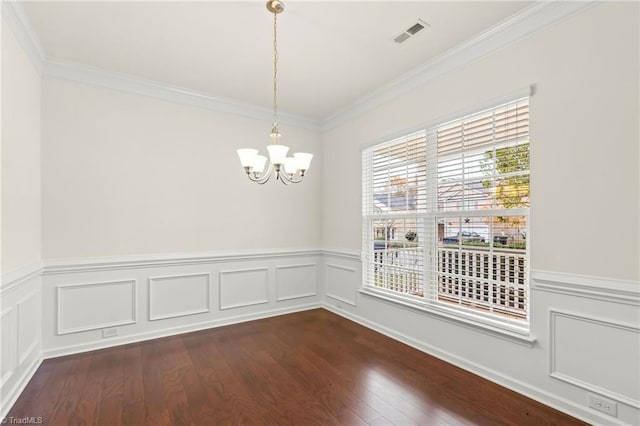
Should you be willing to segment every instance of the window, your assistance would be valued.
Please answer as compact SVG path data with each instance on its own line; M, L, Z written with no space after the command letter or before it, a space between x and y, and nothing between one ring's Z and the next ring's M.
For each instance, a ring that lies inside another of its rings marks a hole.
M423 306L429 306L493 323L511 324L518 329L528 328L528 281L529 156L529 121L528 98L523 98L417 132L363 150L363 286Z

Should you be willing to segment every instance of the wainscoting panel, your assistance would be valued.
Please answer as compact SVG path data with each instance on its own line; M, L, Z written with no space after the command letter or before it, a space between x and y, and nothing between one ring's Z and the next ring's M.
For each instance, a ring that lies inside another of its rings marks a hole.
M57 286L58 302L58 326L57 331L59 335L136 323L136 280L122 280L124 281L100 282L81 284L66 284Z
M151 321L210 312L210 273L201 273L199 274L192 274L149 278L149 319Z
M525 347L432 315L424 315L405 307L374 298L359 296L361 263L359 252L347 250L305 250L192 254L114 259L77 259L45 264L41 283L42 293L37 295L42 311L42 347L27 355L23 366L15 366L13 375L6 379L10 395L17 395L42 359L156 338L315 308L322 306L523 394L577 416L591 424L606 425L636 424L638 419L637 392L629 378L639 370L633 362L639 352L633 342L638 340L636 292L632 283L615 283L615 298L608 293L610 281L545 273L546 287L532 286L531 334L537 339L535 347ZM588 407L589 395L599 395L618 402L616 418ZM14 316L22 309L24 316L29 309L32 287L26 287L6 306L3 298L2 313L13 307ZM95 328L122 321L132 324L104 333ZM23 354L29 352L28 333L19 348ZM12 333L8 331L2 337L3 352L12 345L5 342ZM560 278L566 283L559 292L555 280ZM19 361L18 349L14 342L14 365ZM117 315L110 319L103 313L115 310ZM605 346L591 349L590 340ZM582 364L573 365L572 360L581 358ZM606 366L608 377L599 374ZM56 312L58 297L62 304ZM59 335L57 325L66 333ZM203 311L196 315L189 315L193 311ZM13 333L17 333L16 316ZM552 319L549 311L557 312Z
M317 269L315 264L302 264L300 265L281 266L276 268L276 283L277 301L281 301L293 299L313 296L317 295L317 286L316 273Z
M321 294L315 274L323 254L315 249L287 250L193 253L94 259L73 259L52 262L45 266L42 277L42 311L45 318L58 318L58 322L49 320L42 321L42 345L44 358L60 356L167 336L319 307Z
M8 308L0 314L0 335L1 341L0 356L2 361L0 364L0 386L4 386L14 373L16 366L17 356L16 349L17 345L16 326L16 310L12 308Z
M353 306L356 306L356 298L358 283L356 269L335 264L327 263L326 266L326 296Z
M22 392L41 362L41 329L42 315L41 292L41 264L37 263L2 275L2 283L0 290L1 313L0 318L0 419L6 420L6 412ZM51 317L49 323L53 322Z
M550 310L550 375L557 379L599 394L640 409L640 363L637 357L640 344L640 330L637 325L622 324L600 319Z
M22 365L27 358L38 346L40 339L39 333L40 321L39 313L41 309L38 295L39 291L33 291L17 302L17 317L18 363Z
M229 309L259 304L268 303L268 268L257 268L255 269L229 270L220 272L219 286L220 290L219 301L221 310Z

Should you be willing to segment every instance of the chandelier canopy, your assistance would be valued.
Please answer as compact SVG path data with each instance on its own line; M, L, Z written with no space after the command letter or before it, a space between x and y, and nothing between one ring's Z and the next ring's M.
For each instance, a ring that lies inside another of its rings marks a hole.
M277 102L278 76L277 22L277 15L284 11L284 3L280 0L269 0L266 5L267 9L274 15L273 26L273 123L270 136L271 144L267 146L269 158L260 154L258 149L244 148L237 151L241 164L250 180L262 184L266 183L274 174L276 180L280 180L283 184L298 183L302 181L314 155L307 153L299 152L290 157L286 157L290 147L280 144L281 136L278 125L278 106Z

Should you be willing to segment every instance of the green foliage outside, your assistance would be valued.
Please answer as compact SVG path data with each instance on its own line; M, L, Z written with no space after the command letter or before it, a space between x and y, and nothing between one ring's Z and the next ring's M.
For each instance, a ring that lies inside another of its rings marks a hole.
M530 165L530 159L529 143L484 152L486 159L480 166L489 175L493 175L494 167L497 175L495 181L495 199L498 208L512 209L529 207L530 183L528 172ZM521 217L497 216L494 220L494 225L506 227L519 230L527 227ZM491 188L494 184L493 180L486 180L482 182L484 188ZM514 242L505 246L507 248L521 248L509 246L524 245L524 242ZM524 173L508 176L502 175L523 172Z
M517 172L525 172L529 170L530 162L529 143L508 147L495 150L495 155L492 150L485 152L486 161L480 166L490 174L494 166L499 175ZM529 175L523 175L511 176L502 178L498 177L495 182L496 200L502 208L521 208L529 206ZM487 180L482 183L485 188L489 188L493 185L491 180Z

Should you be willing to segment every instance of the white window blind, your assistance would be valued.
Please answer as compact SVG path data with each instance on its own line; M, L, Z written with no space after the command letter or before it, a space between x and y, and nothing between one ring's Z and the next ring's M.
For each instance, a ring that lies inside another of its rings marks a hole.
M426 132L422 131L375 146L363 151L363 214L366 219L363 238L367 247L365 254L369 266L364 271L365 285L374 286L418 296L422 295L424 284L424 239L420 237L424 232L424 214L426 210Z
M528 98L522 98L363 150L363 285L414 299L422 303L430 303L478 316L506 322L528 323L528 284L529 152L529 115Z

